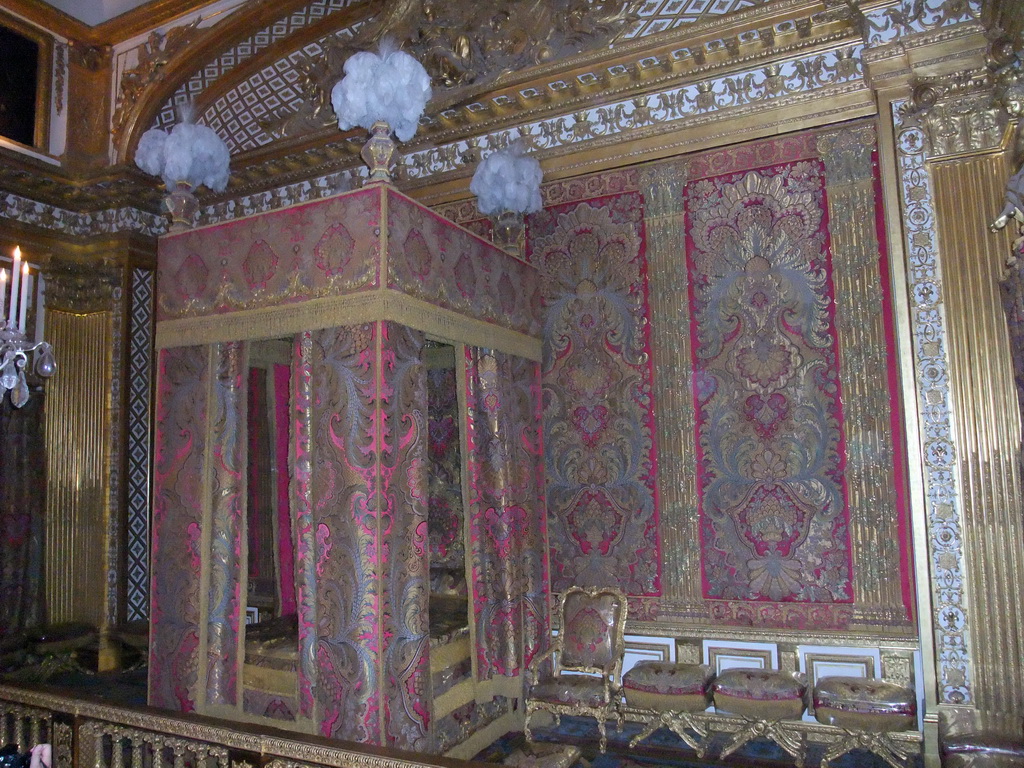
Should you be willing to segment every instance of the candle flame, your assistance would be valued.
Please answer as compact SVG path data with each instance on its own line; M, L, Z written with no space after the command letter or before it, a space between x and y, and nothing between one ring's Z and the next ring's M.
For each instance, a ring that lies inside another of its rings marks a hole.
M22 267L22 274L24 275L28 275L29 273L29 263L25 262Z
M7 271L7 269L0 270L0 282L6 282L7 280Z
M14 260L17 261L21 259L21 253L20 246L16 246L14 250Z

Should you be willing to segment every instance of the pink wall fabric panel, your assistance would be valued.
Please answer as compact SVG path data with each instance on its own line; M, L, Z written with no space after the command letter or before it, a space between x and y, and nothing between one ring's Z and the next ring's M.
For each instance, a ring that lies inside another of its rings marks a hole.
M531 262L542 271L545 309L544 366L547 503L551 528L552 590L561 591L572 585L594 586L617 585L632 596L661 594L660 553L651 357L642 196L636 192L623 192L602 197L552 205L529 218L528 240Z
M278 549L280 608L281 615L288 615L296 612L295 560L295 546L290 505L289 479L290 413L289 409L291 382L291 371L288 365L276 364L273 368L276 397L274 407L275 431L274 458L277 475L277 513Z
M199 666L198 654L200 609L199 580L196 576L201 570L201 532L204 503L201 484L207 415L211 408L208 398L210 374L207 347L182 347L159 351L158 363L156 422L157 446L154 471L151 630L149 673L149 705L188 712L196 707Z

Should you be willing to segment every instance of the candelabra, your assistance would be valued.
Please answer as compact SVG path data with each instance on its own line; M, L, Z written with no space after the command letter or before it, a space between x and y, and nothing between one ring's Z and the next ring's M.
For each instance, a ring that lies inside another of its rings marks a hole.
M30 358L34 358L33 369L39 377L48 378L56 372L56 365L51 346L42 340L42 319L37 306L35 340L29 340L26 335L26 318L31 277L27 263L22 264L20 248L15 248L10 295L9 313L4 319L4 310L7 304L7 270L0 270L0 399L10 390L12 406L22 408L29 400L29 391L25 370Z

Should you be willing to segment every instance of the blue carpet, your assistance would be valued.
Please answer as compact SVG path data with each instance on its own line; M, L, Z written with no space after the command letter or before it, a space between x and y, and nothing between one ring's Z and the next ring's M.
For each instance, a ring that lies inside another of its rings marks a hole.
M753 740L724 760L713 760L729 742L732 737L724 734L717 735L704 759L699 759L692 749L667 728L661 728L632 750L628 745L630 739L641 731L641 724L627 722L621 731L616 731L611 721L608 728L608 751L603 755L598 750L599 734L593 718L563 716L559 727L532 728L535 741L572 744L581 748L583 760L573 768L618 768L708 768L712 766L731 766L735 768L792 768L794 760L774 743L764 739ZM523 733L508 733L473 759L484 762L499 763L508 755L525 744ZM856 750L830 763L831 768L889 768L885 761L869 752ZM810 744L805 761L805 766L817 766L824 752L824 745ZM922 765L919 758L914 764Z

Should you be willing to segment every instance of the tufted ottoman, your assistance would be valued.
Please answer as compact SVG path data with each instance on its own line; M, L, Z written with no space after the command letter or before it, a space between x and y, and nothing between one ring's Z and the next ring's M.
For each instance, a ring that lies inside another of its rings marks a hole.
M716 709L742 716L746 723L720 755L723 759L754 738L763 737L772 740L794 758L798 768L802 768L806 748L804 732L797 726L805 707L806 684L801 677L791 672L744 668L734 668L722 672L711 685Z
M821 762L823 768L832 760L856 748L866 749L877 754L894 768L899 768L917 750L890 736L893 732L905 731L917 726L916 696L914 690L880 680L840 676L831 676L818 679L813 690L813 699L816 719L821 723L838 726L843 729L845 737L830 746Z
M668 727L675 733L701 757L705 755L707 730L691 717L692 713L704 711L709 703L709 685L714 673L710 666L695 664L678 664L666 661L640 661L623 676L622 689L626 704L646 725L645 729L630 741L631 748L662 726ZM698 735L695 739L687 730L688 728Z

